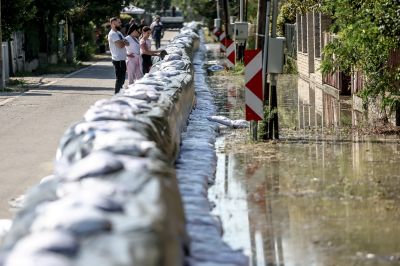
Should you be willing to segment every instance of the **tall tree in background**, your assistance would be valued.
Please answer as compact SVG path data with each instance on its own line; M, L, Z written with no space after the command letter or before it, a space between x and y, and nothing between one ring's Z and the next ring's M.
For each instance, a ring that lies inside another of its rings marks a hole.
M36 7L33 0L2 0L1 3L1 28L2 40L5 41L9 40L13 31L22 30L26 22L30 20L35 16L37 8Z

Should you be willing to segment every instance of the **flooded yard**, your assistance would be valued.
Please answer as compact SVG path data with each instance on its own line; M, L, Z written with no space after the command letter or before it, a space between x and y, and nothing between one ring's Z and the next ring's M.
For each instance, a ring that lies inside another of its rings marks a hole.
M212 213L220 215L224 229L224 240L234 248L241 249L250 257L251 265L375 265L400 265L400 139L392 136L370 136L366 137L348 134L344 127L352 123L357 115L349 107L345 98L336 103L321 95L321 106L312 106L306 99L310 94L301 90L296 76L281 76L278 82L278 101L281 136L279 141L251 142L248 130L222 128L216 144L218 161L215 185L209 189L209 199L217 204ZM244 119L243 77L209 76L209 81L220 114L234 119ZM336 124L327 128L325 121L332 118Z

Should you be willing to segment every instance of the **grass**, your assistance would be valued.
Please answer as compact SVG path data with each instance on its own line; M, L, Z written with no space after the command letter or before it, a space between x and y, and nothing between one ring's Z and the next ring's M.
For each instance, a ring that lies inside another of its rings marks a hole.
M26 85L26 81L22 79L10 79L7 83L8 86L24 86Z
M235 67L231 69L225 68L224 70L213 72L213 75L220 76L237 76L244 75L245 68L243 63L241 62L236 62Z
M21 79L11 79L6 83L6 87L0 89L0 92L8 92L13 93L17 92L18 93L26 91L27 89L26 87L27 83L25 80Z

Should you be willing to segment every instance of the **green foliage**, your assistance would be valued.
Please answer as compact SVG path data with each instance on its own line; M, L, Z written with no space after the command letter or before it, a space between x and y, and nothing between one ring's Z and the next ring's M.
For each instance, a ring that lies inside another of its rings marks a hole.
M40 41L39 43L39 30L37 26L32 23L33 24L28 24L25 28L26 32L29 32L29 34L25 34L25 57L28 62L36 58L38 58Z
M277 20L277 33L280 37L284 35L284 26L287 22L292 24L296 22L296 9L292 7L291 3L287 1L280 4L279 12Z
M392 67L387 64L390 52L400 49L400 17L399 0L366 1L360 0L326 0L323 5L323 11L334 19L331 31L336 33L336 38L324 48L324 59L321 67L322 73L329 73L337 71L343 71L349 73L360 71L365 75L365 86L360 95L366 100L369 98L379 96L382 98L381 107L392 107L399 101L400 91L399 83L400 79L400 66Z
M26 21L28 21L33 18L35 14L37 9L34 4L33 0L1 0L1 26L2 40L5 41L10 40L12 32L22 30Z
M242 76L244 75L245 67L243 63L241 62L236 62L235 66L231 69L229 69L227 68L221 71L214 72L213 75L218 76Z
M287 0L280 2L279 12L277 20L277 34L283 37L284 33L284 27L285 23L290 23L292 24L296 22L296 13L303 14L310 10L319 10L320 6L320 0Z
M259 122L258 131L258 139L264 139L264 136L266 136L268 132L268 124L275 115L278 115L278 110L275 108L271 110L270 111L270 106L266 105L264 107L264 119Z
M216 5L216 1L203 0L199 0L197 1L192 1L192 6L194 13L193 15L197 17L203 17L205 20L206 25L211 26L213 26L213 22L214 18L217 18Z
M96 50L96 46L91 42L84 42L77 47L77 50L76 55L78 60L86 61L90 60L93 56Z
M248 0L247 3L247 20L251 23L256 25L257 24L257 20L258 4L258 0Z
M297 64L297 60L289 56L286 56L285 62L283 70L284 75L285 74L296 74L298 73Z

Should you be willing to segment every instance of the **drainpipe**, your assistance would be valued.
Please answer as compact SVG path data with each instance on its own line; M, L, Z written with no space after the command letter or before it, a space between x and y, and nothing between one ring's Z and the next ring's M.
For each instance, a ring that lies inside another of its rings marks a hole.
M263 90L264 102L263 107L264 107L270 104L269 100L269 85L267 81L267 68L268 56L269 50L268 52L269 36L269 27L271 8L271 0L267 0L266 3L266 13L264 37L263 48L263 65L262 72L263 82L262 80L263 86ZM269 126L270 122L267 117L264 117L265 129L269 129L270 127ZM263 133L265 134L260 137L265 140L269 138L269 134L266 132ZM260 35L259 38L261 37Z
M272 113L275 109L275 113L273 114L269 124L269 139L279 139L279 134L277 106L277 99L276 78L276 74L272 73L270 75L270 91L269 95L270 101L269 99L270 107L270 113ZM277 17L278 13L278 4L279 0L272 0L272 21L271 34L271 38L276 38Z

